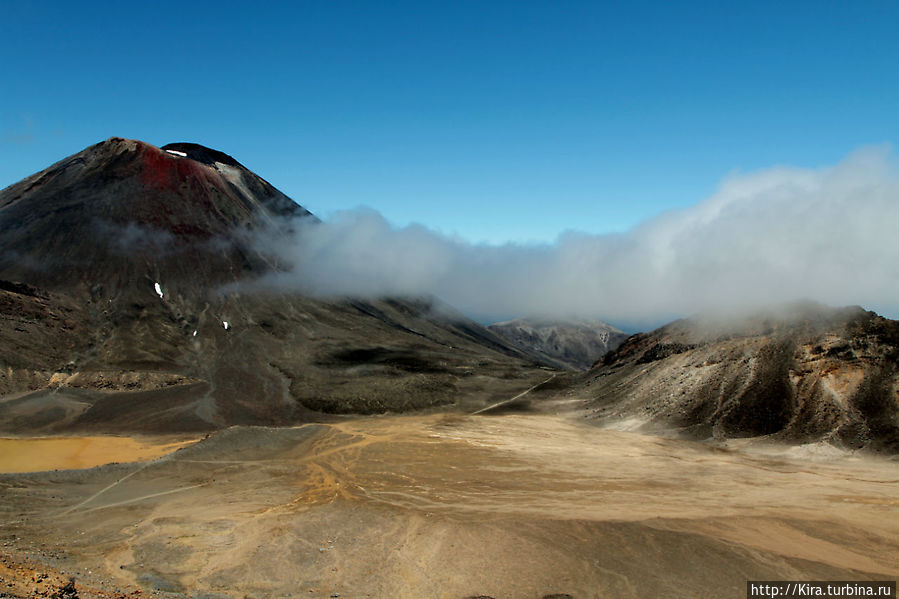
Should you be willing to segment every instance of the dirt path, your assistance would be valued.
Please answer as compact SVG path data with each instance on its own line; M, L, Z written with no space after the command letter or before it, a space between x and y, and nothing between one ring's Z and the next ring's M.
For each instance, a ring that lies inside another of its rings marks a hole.
M554 374L545 380L536 384L511 398L501 401L471 413L471 415L476 415L484 413L509 404L527 395L532 391L541 386L553 380L558 375Z

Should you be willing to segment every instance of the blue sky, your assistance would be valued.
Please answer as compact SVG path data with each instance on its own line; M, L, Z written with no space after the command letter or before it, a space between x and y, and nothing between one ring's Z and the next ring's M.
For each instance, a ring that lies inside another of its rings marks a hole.
M0 5L0 188L109 136L131 137L157 144L191 140L229 153L303 205L321 216L362 205L373 207L395 226L416 222L472 242L551 241L568 228L595 234L625 230L663 211L693 205L712 194L725 176L783 164L804 167L835 164L856 148L873 143L895 144L899 133L899 2L825 2L782 2L298 2L269 7L268 3L133 3L7 2Z

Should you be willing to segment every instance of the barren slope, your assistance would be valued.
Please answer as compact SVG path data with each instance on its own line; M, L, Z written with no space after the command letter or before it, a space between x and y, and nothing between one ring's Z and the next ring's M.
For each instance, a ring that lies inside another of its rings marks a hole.
M648 334L634 335L589 372L580 385L569 391L569 397L583 399L590 415L610 424L654 430L676 430L696 438L760 437L793 442L828 441L847 448L867 447L896 453L899 443L899 324L857 307L837 309L811 304L801 304L735 321L700 319L678 321Z
M607 353L615 349L629 336L603 321L575 320L559 321L529 318L525 318L488 325L488 329L505 339L515 347L559 368L573 370L586 370Z
M313 411L379 413L453 404L483 395L481 402L544 376L524 355L484 328L429 299L389 299L374 301L322 301L252 287L253 280L284 265L257 249L256 235L278 235L296 219L313 216L226 154L194 144L180 143L158 148L142 142L113 138L76 154L0 192L0 416L0 431L21 433L81 430L130 431L205 431L233 424L290 424L318 417Z

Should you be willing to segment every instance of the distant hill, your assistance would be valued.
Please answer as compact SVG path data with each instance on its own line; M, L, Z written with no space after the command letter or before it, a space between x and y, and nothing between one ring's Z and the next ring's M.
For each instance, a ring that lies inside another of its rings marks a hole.
M569 320L561 321L542 319L524 318L489 325L488 329L500 336L519 349L557 367L570 370L584 370L590 367L604 355L618 347L629 335L604 322L595 320Z
M196 144L178 143L159 148L139 141L114 138L90 147L0 191L0 399L0 432L209 430L236 424L290 424L317 417L316 412L363 413L407 410L463 402L472 397L487 401L544 376L527 356L490 331L428 298L321 301L246 284L287 266L257 248L256 235L278 236L297 219L316 219L310 213L228 155Z
M836 309L805 302L736 319L696 318L676 321L650 333L634 335L595 366L569 394L586 399L590 415L610 423L625 422L632 428L675 430L697 439L717 438L762 437L793 442L829 441L842 447L879 449L892 453L899 451L899 323L858 307Z

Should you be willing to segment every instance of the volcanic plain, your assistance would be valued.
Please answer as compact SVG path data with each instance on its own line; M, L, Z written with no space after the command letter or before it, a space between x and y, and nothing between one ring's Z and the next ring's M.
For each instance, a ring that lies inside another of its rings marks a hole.
M227 154L187 142L161 147L112 137L0 191L0 471L0 597L97 598L335 598L558 599L670 597L745 597L748 580L896 580L899 565L899 324L858 307L835 309L807 303L733 324L687 319L629 338L607 325L513 321L490 330L431 297L328 298L276 283L299 267L273 249L319 222L315 217Z
M726 450L698 443L605 429L548 413L487 413L482 415L442 414L353 418L289 428L233 427L154 460L81 469L3 475L0 480L3 551L20 561L34 559L90 590L152 593L164 597L537 597L744 597L746 580L807 579L895 579L899 574L899 482L895 460L874 456Z

